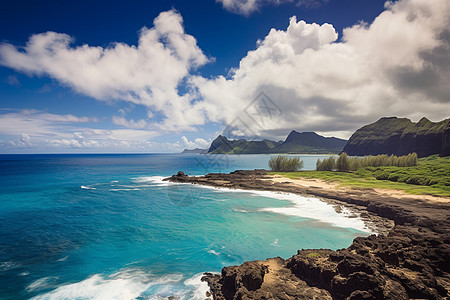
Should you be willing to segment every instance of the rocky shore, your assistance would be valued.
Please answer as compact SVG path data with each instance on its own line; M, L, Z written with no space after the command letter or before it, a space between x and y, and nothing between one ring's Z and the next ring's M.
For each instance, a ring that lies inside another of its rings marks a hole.
M236 171L229 174L210 174L199 177L190 177L181 172L165 180L173 182L198 184L219 187L255 190L265 190L317 196L334 204L350 206L374 222L380 234L356 238L350 247L336 251L325 249L299 250L297 254L286 260L278 257L260 261L246 262L239 266L224 267L220 275L206 273L202 280L208 282L213 299L450 299L450 205L444 202L432 202L413 199L382 196L370 190L333 191L310 187L301 187L288 182L273 182L264 170L253 171Z

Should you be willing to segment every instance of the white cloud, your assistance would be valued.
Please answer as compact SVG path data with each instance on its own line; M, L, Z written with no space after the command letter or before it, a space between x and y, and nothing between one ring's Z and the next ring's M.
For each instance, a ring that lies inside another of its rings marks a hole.
M123 117L119 116L114 116L113 115L112 120L114 124L123 126L127 128L143 129L148 127L148 122L143 119L138 120L136 121L132 119L127 119Z
M7 135L21 135L24 133L37 137L48 137L48 133L55 134L58 129L62 129L71 124L92 122L96 122L97 118L83 117L78 117L70 114L62 115L48 113L36 110L22 110L18 111L13 111L1 114L0 115L0 134Z
M74 127L67 136L53 138L57 140L76 140L72 133L81 132L86 141L94 140L98 143L148 143L150 138L163 132L189 130L209 122L232 123L236 117L243 117L246 107L263 90L281 110L280 114L265 118L263 123L251 118L244 119L246 134L283 137L292 129L346 137L357 128L383 116L396 115L417 120L424 115L435 121L448 117L450 86L450 2L446 0L402 0L388 3L385 11L376 18L372 24L357 24L344 30L341 41L331 24L309 24L292 17L286 30L272 30L240 62L239 66L228 76L208 78L193 74L192 70L205 64L208 60L197 45L195 38L184 32L181 15L174 11L163 12L155 19L153 29L141 29L138 47L117 43L108 48L88 46L70 47L71 38L65 34L49 33L33 35L25 47L20 49L10 44L0 45L0 60L2 64L26 73L50 76L85 94L101 100L120 99L147 107L149 118L162 115L163 119L159 125L147 120L126 119L124 113L113 118L113 122L128 129L112 131L100 138L100 133L87 137L85 128ZM58 130L39 120L32 122L23 116L16 121L0 120L0 134L3 125L20 138L23 132L31 136L34 145L42 127L57 136ZM178 88L181 81L188 83L187 93L181 94ZM249 7L257 7L262 1L239 1ZM187 146L185 141L174 147ZM201 142L187 140L187 144Z
M260 9L261 7L271 5L279 5L285 3L295 3L296 5L308 7L316 7L328 2L328 0L216 0L216 2L222 3L223 7L229 11L248 16L252 13Z
M31 75L49 76L81 93L103 101L122 100L147 106L157 111L163 111L168 119L163 126L175 128L204 123L205 115L199 112L202 108L191 104L192 97L188 94L180 96L177 89L181 81L194 69L207 63L208 59L197 45L196 39L184 32L182 16L177 12L173 10L162 13L154 20L154 28L142 28L139 33L138 46L116 43L107 48L85 45L72 47L74 39L66 34L51 32L32 35L29 39L25 47L19 47L6 43L0 44L0 64Z
M17 139L15 140L10 140L9 139L8 144L14 147L23 148L28 148L33 146L30 136L24 133Z
M181 146L175 143L156 143L151 140L160 135L160 132L148 130L130 129L112 129L114 130L88 128L80 126L83 123L98 121L94 118L84 117L79 117L71 115L60 115L34 110L8 111L0 115L0 148L4 151L15 153L26 148L32 148L33 152L57 152L64 151L113 152L152 152L179 151Z
M229 124L238 116L242 117L245 108L260 91L265 91L282 110L281 116L266 120L263 128L251 118L246 119L247 134L254 133L262 135L275 134L284 135L291 129L336 133L345 137L360 126L383 116L395 115L417 119L423 116L436 120L447 118L450 110L450 87L448 83L450 72L450 2L446 0L427 1L423 0L404 0L388 4L385 11L370 24L358 24L345 30L341 43L337 41L337 34L331 25L307 24L292 17L286 31L272 29L265 39L259 42L256 50L249 52L229 78L220 76L211 80L199 76L192 79L202 97L218 110L210 111L211 118L223 119Z
M205 149L209 147L210 143L205 140L201 138L197 138L193 141L190 141L184 136L181 137L183 145L186 149L197 149L195 148Z

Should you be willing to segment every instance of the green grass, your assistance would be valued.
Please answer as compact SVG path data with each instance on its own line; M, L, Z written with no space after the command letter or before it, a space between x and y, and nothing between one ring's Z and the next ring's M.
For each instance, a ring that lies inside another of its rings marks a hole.
M315 257L313 258L317 257L321 257L321 254L317 252L311 252L313 253L309 253L308 252L307 257Z
M419 159L416 167L367 167L354 172L311 171L287 172L273 172L269 174L278 174L292 179L305 178L312 178L332 182L336 182L343 186L365 189L370 188L377 188L401 190L410 194L425 194L450 197L450 157L446 157L442 158L436 155Z

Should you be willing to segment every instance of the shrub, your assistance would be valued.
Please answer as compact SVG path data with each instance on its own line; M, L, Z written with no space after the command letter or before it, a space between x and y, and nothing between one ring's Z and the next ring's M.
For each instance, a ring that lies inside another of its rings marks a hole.
M318 160L316 166L316 170L321 171L334 171L336 168L336 161L335 157L330 157L326 159L325 159L322 161Z
M343 172L353 171L357 171L361 169L366 168L371 171L375 171L381 167L412 167L417 166L418 157L416 153L411 153L405 156L383 155L359 157L348 157L346 153L342 153L337 160L333 157L331 157L322 161L318 159L316 166L316 170L321 171L332 171L336 169ZM381 177L385 177L387 176L378 174L377 176Z
M341 153L336 162L336 166L338 171L343 172L347 172L350 170L350 166L347 154L344 152L342 153Z
M269 161L269 167L270 167L272 171L289 172L295 172L303 168L303 161L298 157L289 157L281 155L280 155L276 157L272 156Z

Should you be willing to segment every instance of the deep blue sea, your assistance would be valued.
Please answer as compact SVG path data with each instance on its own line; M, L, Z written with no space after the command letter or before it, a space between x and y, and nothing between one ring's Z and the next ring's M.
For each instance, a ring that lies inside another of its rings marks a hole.
M0 155L0 299L167 299L170 295L182 299L205 299L206 284L200 282L201 272L219 272L223 266L239 264L245 261L278 256L288 258L303 248L327 248L336 249L349 246L355 237L369 235L361 219L348 217L349 213L337 213L332 207L317 199L285 194L207 188L193 185L165 183L160 180L181 170L190 175L200 175L210 172L228 172L238 169L266 168L270 155L256 155L137 154L133 155ZM302 156L306 169L314 169L318 156Z

